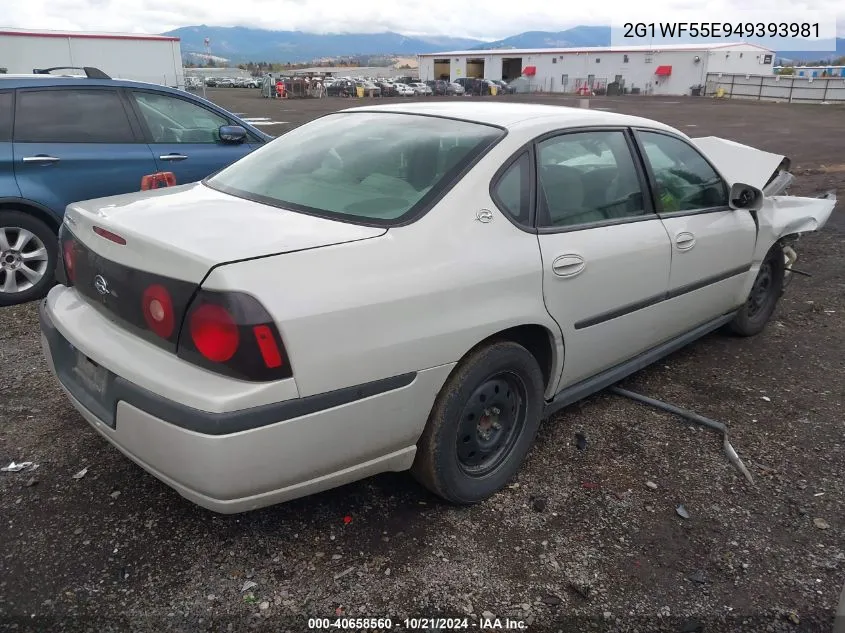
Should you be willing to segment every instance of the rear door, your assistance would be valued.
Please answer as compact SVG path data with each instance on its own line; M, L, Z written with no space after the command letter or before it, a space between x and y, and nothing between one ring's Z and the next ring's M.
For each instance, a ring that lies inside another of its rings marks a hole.
M630 132L624 129L598 129L562 133L542 139L536 145L537 185L537 230L543 265L543 288L546 307L563 331L565 358L561 387L570 385L627 360L666 339L664 303L669 278L671 250L666 230L653 209L641 166L632 153L633 143Z
M17 184L23 197L44 205L61 215L68 203L93 198L138 191L143 175L155 172L155 162L118 90L104 87L18 89L16 99L13 152Z
M757 236L756 222L748 210L731 210L728 199L729 187L722 177L693 144L673 134L639 129L636 134L644 157L655 194L655 205L672 242L672 259L668 293L670 308L671 331L678 334L738 307L746 299L742 295L753 257Z
M249 139L239 144L225 143L220 140L219 127L238 123L225 116L192 100L167 93L150 90L129 90L132 100L146 134L159 171L174 172L177 185L199 181L246 155L260 144L259 139Z
M14 90L0 91L0 200L4 198L16 198L20 196L15 177L13 159L12 130L13 126L14 96Z

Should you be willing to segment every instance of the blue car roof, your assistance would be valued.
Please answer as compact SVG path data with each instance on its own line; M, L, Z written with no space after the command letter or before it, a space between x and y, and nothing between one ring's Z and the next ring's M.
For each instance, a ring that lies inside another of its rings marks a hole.
M100 79L72 76L28 75L0 75L0 90L5 89L47 87L72 87L76 86L93 87L107 87L112 88L119 87L152 90L194 100L226 113L229 117L238 121L244 128L266 141L270 140L274 137L251 125L238 116L212 102L197 95L175 88L151 83L119 79Z

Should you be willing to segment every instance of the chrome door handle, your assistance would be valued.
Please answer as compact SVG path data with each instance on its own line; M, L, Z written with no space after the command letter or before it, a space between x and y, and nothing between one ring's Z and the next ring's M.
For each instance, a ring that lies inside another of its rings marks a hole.
M188 156L180 154L173 153L159 156L159 160L170 161L179 161L184 160L188 158Z
M38 155L34 156L29 156L23 157L22 162L27 163L38 163L47 164L54 163L60 161L60 158L52 156L44 155Z
M584 260L580 255L572 254L558 256L552 263L552 269L555 275L566 278L575 276L581 273L585 268L586 264Z
M692 233L688 232L682 232L677 234L675 238L675 242L677 249L682 251L691 249L696 243L695 237Z

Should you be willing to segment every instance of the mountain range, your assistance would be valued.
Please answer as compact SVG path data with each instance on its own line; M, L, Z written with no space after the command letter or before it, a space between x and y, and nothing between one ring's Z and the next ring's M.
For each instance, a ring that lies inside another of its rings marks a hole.
M183 55L188 57L206 53L204 38L210 39L210 54L237 63L249 61L288 62L305 62L322 58L349 57L363 55L376 56L381 55L406 56L452 50L474 50L487 49L609 46L611 41L610 27L598 26L579 26L560 31L529 31L495 41L485 41L465 37L405 35L394 32L365 34L357 33L334 33L322 34L299 31L282 31L241 27L216 27L201 25L178 28L163 34L180 37ZM777 53L778 59L794 61L813 60L845 56L845 38L837 38L836 54L813 51L792 51Z

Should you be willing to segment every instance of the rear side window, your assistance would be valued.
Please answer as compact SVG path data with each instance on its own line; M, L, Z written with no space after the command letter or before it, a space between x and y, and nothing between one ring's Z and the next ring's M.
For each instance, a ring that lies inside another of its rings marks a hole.
M135 141L126 111L117 91L106 89L57 89L49 90L19 91L14 136L16 142L47 143L131 143Z
M231 165L206 181L207 185L228 193L267 204L332 218L381 225L395 224L413 216L446 189L465 166L504 135L501 129L486 125L437 117L392 113L359 112L327 115L293 130Z
M529 190L530 168L530 158L528 152L524 152L499 176L492 189L494 200L499 208L517 222L526 226L529 222L529 214L530 194Z
M0 142L6 142L11 141L13 106L13 92L9 91L7 92L0 92Z

